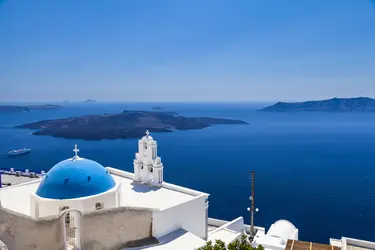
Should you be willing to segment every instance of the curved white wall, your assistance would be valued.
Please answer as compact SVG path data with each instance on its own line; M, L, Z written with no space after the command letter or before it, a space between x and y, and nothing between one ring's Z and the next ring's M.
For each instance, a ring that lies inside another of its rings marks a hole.
M74 199L70 199L58 200L41 198L34 193L30 194L30 208L31 216L38 217L43 217L55 215L59 214L62 207L66 206L72 209L77 209L83 212L96 211L96 203L100 203L103 205L102 209L113 208L120 206L120 202L118 193L121 192L121 184L117 183L115 187L108 191L104 193L92 196Z
M268 236L274 236L279 237L285 240L286 241L289 239L295 239L296 235L298 240L298 231L296 227L290 222L286 220L279 220L272 224L268 232L267 233Z

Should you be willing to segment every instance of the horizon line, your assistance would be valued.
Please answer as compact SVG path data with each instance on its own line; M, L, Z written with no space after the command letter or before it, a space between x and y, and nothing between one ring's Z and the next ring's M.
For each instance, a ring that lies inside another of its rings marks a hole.
M295 102L316 101L320 101L332 99L336 98L343 99L365 98L369 98L373 99L372 97L364 96L344 97L340 97L335 96L331 97L327 97L306 99L290 99L286 100L281 98L277 100L100 100L93 98L88 98L96 101L89 104L102 103L259 103L282 102ZM84 104L87 99L82 100L0 100L0 103L26 103L24 102L38 103L42 102L47 103L62 103L66 102L66 104L73 103L75 104L80 103Z

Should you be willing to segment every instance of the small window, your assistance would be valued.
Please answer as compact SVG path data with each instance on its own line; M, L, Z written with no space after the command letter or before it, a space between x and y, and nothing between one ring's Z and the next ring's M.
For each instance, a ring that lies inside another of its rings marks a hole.
M69 209L69 206L62 206L60 209L60 211L63 211Z
M66 225L70 224L70 213L67 213L65 217L65 224L68 224Z
M95 204L95 210L101 210L103 208L103 204L99 202Z
M67 213L65 216L65 224L70 224L70 213ZM68 210L69 208L69 206L62 206L60 209L60 211Z

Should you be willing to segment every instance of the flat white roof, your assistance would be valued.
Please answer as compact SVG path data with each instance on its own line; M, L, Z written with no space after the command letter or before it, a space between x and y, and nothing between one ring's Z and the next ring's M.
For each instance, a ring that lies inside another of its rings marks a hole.
M122 197L121 206L139 207L155 209L159 209L163 210L186 202L197 197L186 193L174 190L163 187L156 187L135 182L130 178L125 177L116 175L112 175L117 183L121 183L121 191Z
M212 241L214 244L216 240L220 240L227 244L231 243L242 235L242 232L239 232L227 229L228 228L224 228L220 230L209 235L208 240L208 241Z
M39 179L37 178L32 178L25 176L18 176L14 175L2 174L1 179L2 183L10 183L12 185L17 185L23 183L32 181L37 180ZM3 187L7 187L7 185L3 185Z
M159 240L159 244L141 247L135 248L124 248L123 250L159 250L189 250L196 249L205 245L206 241L195 235L182 229L179 229L158 239Z
M283 239L278 237L266 235L262 235L258 238L256 238L255 243L259 245L261 245L266 248L269 247L281 247L285 248L287 243L288 242Z
M3 207L13 211L24 214L30 216L30 193L35 193L40 183L41 179L38 180L20 184L0 189L0 200Z
M111 173L116 182L117 183L121 183L121 193L122 197L121 202L121 206L138 207L163 210L186 202L194 199L198 195L189 194L189 192L181 191L177 189L185 190L185 188L176 186L170 184L166 184L167 187L156 187L135 182L129 177L116 175ZM40 183L41 179L36 179L38 180L11 186L4 188L0 188L0 197L1 205L5 208L30 216L30 194L35 193ZM123 173L130 174L126 172L120 171Z
M195 235L181 228L168 234L162 237L158 238L159 244L133 248L125 248L122 250L189 250L196 249L205 245L206 245L206 241ZM224 243L228 244L232 242L236 239L241 236L241 232L236 232L225 228L214 233L208 237L207 241L212 241L213 243L218 239L222 240Z

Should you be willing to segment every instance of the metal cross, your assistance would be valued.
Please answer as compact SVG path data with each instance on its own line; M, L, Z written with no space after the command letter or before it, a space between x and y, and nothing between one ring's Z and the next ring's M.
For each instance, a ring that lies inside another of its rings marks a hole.
M78 157L78 154L79 150L77 146L77 144L75 144L75 149L74 147L73 152L75 152L75 157Z
M150 133L148 129L146 132L145 132L147 137L148 137Z

